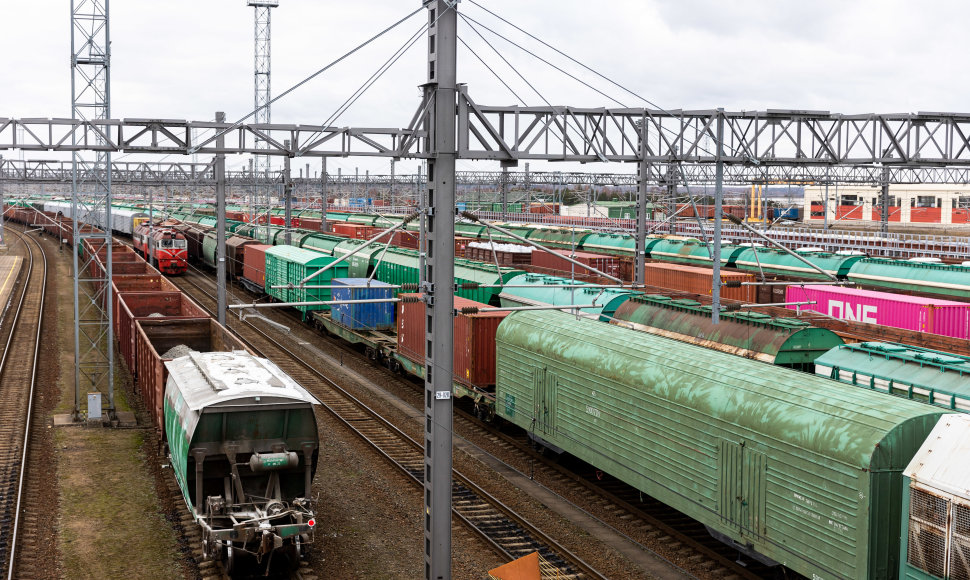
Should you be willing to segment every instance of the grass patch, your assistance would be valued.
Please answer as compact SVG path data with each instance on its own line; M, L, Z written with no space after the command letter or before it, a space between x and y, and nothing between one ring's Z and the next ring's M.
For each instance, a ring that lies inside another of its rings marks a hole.
M55 436L61 505L67 507L59 516L60 544L64 568L70 578L149 578L162 580L182 578L177 537L171 525L160 512L156 500L153 478L144 463L143 431L69 428L58 430Z

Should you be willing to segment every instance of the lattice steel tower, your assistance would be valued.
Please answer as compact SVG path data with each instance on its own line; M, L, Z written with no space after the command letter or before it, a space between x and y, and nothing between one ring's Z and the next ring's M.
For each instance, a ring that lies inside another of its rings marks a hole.
M279 0L249 0L246 5L254 7L255 11L254 47L254 67L255 107L254 124L271 123L270 101L271 97L271 13L271 9L279 5ZM255 174L267 177L270 169L269 156L263 155L256 155L254 165ZM268 148L268 144L263 140L257 140L257 148Z
M75 419L80 415L80 393L95 390L108 395L107 408L109 416L113 418L115 411L113 387L114 375L112 308L101 305L111 305L111 157L103 137L99 135L94 143L79 143L76 130L72 135L72 145L96 150L86 154L74 150L72 166L72 218L98 227L100 231L85 231L80 227L73 227L73 248L82 248L85 242L104 248L106 268L92 267L98 258L95 252L84 252L83 257L73 250L73 282L75 357ZM110 69L109 0L71 0L71 56L72 118L77 121L96 121L110 118ZM89 409L89 417L102 415L100 409Z

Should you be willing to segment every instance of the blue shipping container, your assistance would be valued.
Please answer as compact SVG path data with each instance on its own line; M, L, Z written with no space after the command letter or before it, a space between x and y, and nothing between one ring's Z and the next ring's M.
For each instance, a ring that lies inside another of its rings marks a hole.
M395 327L394 315L396 311L395 303L390 302L338 304L331 306L333 320L353 329L372 330L387 330ZM394 290L390 284L374 280L369 281L365 278L334 278L331 282L334 287L331 291L333 300L351 300L390 299L394 297Z
M794 207L789 208L774 208L773 213L774 219L781 219L798 220L799 209Z

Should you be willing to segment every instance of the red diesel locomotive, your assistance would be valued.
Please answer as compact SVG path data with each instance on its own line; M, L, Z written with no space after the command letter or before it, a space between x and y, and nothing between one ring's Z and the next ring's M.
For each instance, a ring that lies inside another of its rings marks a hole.
M133 234L134 247L150 264L156 266L162 273L170 275L179 275L185 273L187 266L187 242L183 234L173 229L164 222L150 228L147 222L137 226Z

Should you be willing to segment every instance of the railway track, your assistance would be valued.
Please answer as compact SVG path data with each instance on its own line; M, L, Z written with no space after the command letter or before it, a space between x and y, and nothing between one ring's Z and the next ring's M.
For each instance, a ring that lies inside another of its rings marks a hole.
M289 349L267 333L244 321L229 316L227 323L256 353L271 359L298 382L307 386L329 412L401 470L419 487L423 486L424 455L423 445L400 430L334 382L322 370ZM473 483L470 479L456 471L453 475L453 510L456 516L509 560L537 551L559 570L562 578L601 579L605 577L584 561ZM211 313L215 311L215 299L210 290L214 285L210 277L191 272L173 281Z
M18 237L18 247L22 247L24 260L18 292L14 294L6 319L11 320L5 335L6 341L0 361L0 556L6 578L29 579L38 568L43 540L43 530L50 526L50 506L38 505L39 500L31 495L28 481L31 475L33 443L30 429L43 419L37 416L35 405L35 386L47 283L47 256L40 244L34 239L11 228L5 231Z

